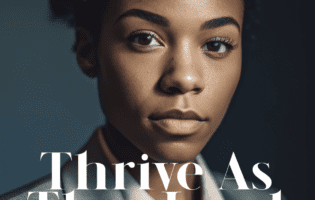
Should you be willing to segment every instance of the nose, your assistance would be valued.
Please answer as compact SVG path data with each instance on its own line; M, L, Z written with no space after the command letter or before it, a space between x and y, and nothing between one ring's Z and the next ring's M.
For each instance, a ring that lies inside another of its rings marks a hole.
M161 90L165 93L170 94L184 94L189 93L198 94L203 91L205 85L203 76L203 72L202 65L198 56L198 51L192 51L187 42L177 48L175 48L169 56L169 61L164 69L166 69L160 80L159 86Z

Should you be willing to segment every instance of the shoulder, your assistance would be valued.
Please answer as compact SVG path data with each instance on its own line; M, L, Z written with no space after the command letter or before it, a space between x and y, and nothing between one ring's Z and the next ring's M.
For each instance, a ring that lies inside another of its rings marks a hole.
M45 176L40 178L20 187L3 194L0 197L1 200L20 200L24 199L26 200L28 197L28 200L38 199L39 193L37 192L46 192L50 193L53 192L57 192L59 197L59 200L63 200L62 194L61 190L57 191L50 190L51 186L51 174L49 174ZM48 194L48 199L51 200L58 199L55 194ZM35 194L30 194L33 193Z
M246 183L249 189L247 190L239 190L236 182L235 179L233 181L233 177L226 177L224 180L224 174L222 174L218 172L212 172L218 187L219 188L223 187L220 190L225 200L242 200L246 199L257 200L286 200L286 198L280 192L281 198L273 199L272 193L273 194L277 193L280 191L273 188L271 188L267 190L261 190L253 189L252 185L254 184L250 181L246 181ZM259 184L254 183L256 185L255 186L259 187ZM259 188L263 188L263 185L262 187Z

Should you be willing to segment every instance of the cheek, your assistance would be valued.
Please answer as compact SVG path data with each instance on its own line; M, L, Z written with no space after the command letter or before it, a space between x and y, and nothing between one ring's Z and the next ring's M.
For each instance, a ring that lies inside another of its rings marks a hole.
M202 106L203 107L208 110L208 112L212 114L216 120L220 118L222 119L226 111L234 93L239 81L241 73L241 52L237 52L229 57L226 61L217 61L209 72L205 77L207 85L207 89L204 92L205 99L207 99Z
M101 77L103 84L100 93L103 97L102 103L106 108L106 116L113 112L117 113L115 109L119 109L127 113L133 113L133 117L142 113L145 106L144 105L151 100L154 94L154 90L162 72L161 65L161 60L159 54L139 54L131 53L117 46L110 51L100 53Z

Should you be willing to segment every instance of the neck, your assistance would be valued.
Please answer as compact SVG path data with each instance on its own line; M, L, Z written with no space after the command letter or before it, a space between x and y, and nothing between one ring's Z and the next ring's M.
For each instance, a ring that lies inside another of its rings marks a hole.
M149 157L148 161L143 161L141 157L143 153L135 146L123 135L113 126L109 123L107 123L107 126L103 128L103 133L107 144L109 148L119 162L125 162L123 163L133 162L137 165L131 169L127 167L126 168L133 177L140 183L140 166L136 164L149 163L149 186L151 190L146 190L149 195L156 199L166 199L166 195L165 191L174 191L178 192L176 196L180 199L198 199L196 195L200 194L200 190L188 190L182 187L179 183L177 179L177 175L178 171L185 163L181 163L174 165L169 163L164 165L170 181L168 186L165 190L165 186L163 183L159 171L154 163L158 163ZM201 185L200 180L197 176L187 176L187 185L191 188L196 188ZM187 174L194 174L194 169L193 165L189 165L187 169Z

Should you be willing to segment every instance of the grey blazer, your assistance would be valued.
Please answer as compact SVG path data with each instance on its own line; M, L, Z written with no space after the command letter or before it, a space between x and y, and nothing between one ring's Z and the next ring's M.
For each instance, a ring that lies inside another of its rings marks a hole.
M105 190L77 190L78 169L77 161L77 157L73 155L73 159L64 164L61 170L61 186L62 190L51 190L52 179L50 174L23 186L6 193L0 196L0 200L28 200L36 200L40 198L38 192L49 192L48 197L49 200L62 200L68 199L62 194L69 194L74 190L74 199L79 200L87 200L110 199L120 200L131 199L154 199L142 190L137 190L137 186L139 189L139 185L129 173L125 173L125 186L126 190L115 190L111 189ZM219 190L224 177L224 175L210 171L207 166L207 165L200 154L196 158L197 163L201 166L203 170L201 191L204 200L212 199L221 200L279 200L277 199L272 199L271 193L279 192L271 189L267 190L237 190L238 187L235 181L229 181L225 180L223 187L224 190ZM115 188L115 176L103 155L100 153L102 149L99 136L100 134L98 129L96 132L87 144L82 149L80 152L88 151L88 163L95 162L104 164L106 168L106 188ZM87 176L88 184L87 182L88 188L96 188L96 169L95 165L91 165L88 170ZM29 195L29 192L37 192L34 194ZM286 200L282 195L281 200ZM59 195L54 194L51 192L55 192ZM249 182L246 185L251 186Z

